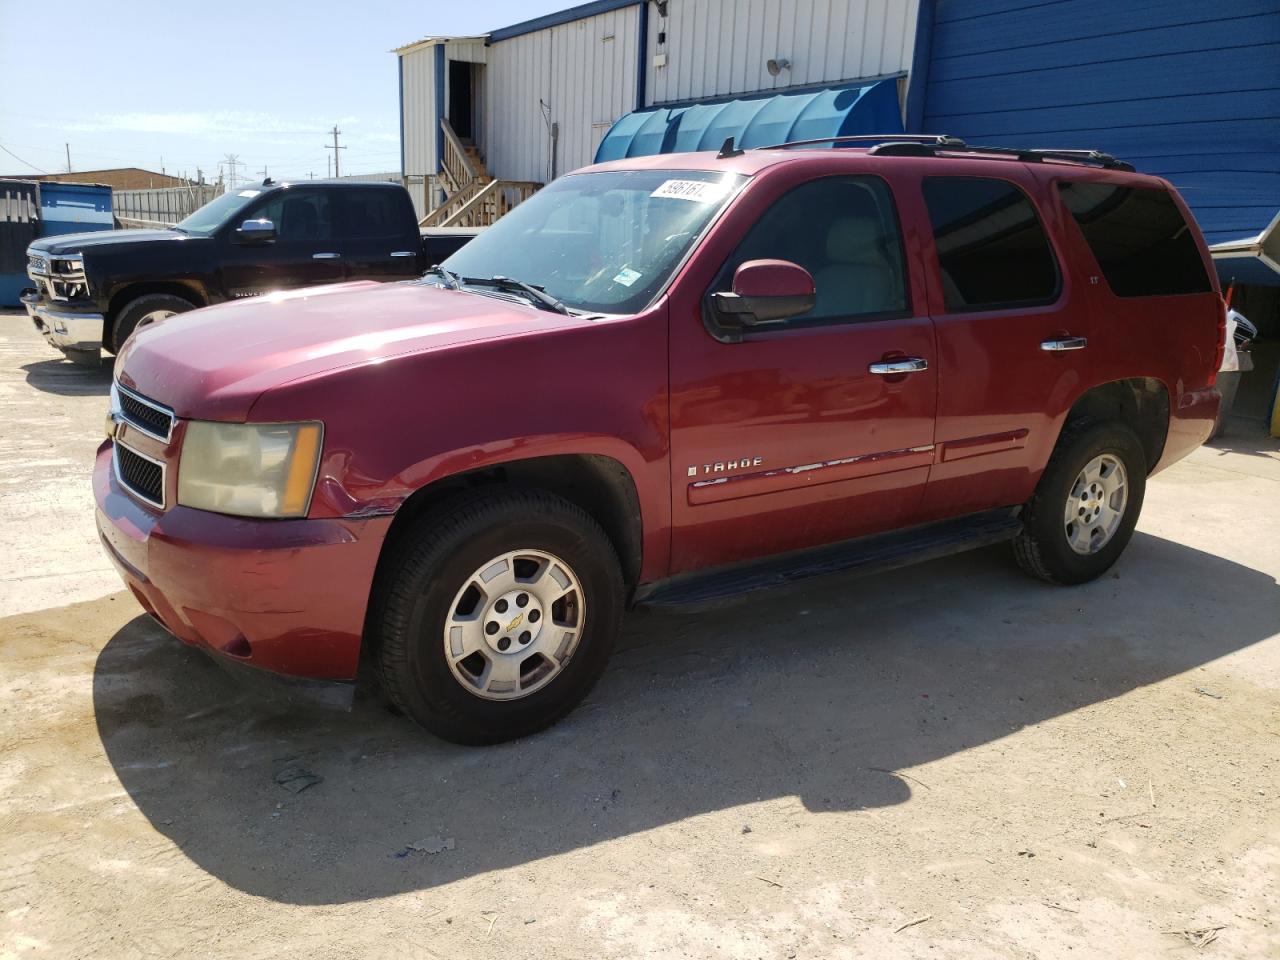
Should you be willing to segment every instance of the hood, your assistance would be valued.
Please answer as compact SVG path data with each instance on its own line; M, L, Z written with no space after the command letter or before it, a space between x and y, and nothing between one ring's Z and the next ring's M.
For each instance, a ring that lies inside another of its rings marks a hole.
M85 250L121 247L133 244L160 241L185 240L192 239L187 235L174 230L151 229L121 229L58 235L38 239L28 246L31 251L54 255L79 253Z
M587 319L561 315L483 295L442 289L428 284L360 281L241 300L175 316L139 329L115 362L120 382L173 409L179 417L243 422L256 399L269 388L346 367L378 363L403 355L446 350L460 345L591 324Z

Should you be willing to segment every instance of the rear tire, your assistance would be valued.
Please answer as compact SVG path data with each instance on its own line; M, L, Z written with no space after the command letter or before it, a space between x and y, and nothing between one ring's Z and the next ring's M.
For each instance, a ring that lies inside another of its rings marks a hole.
M1142 507L1148 469L1142 444L1132 429L1116 421L1079 421L1066 425L1033 496L1023 509L1023 529L1013 541L1015 558L1024 571L1047 582L1066 585L1084 583L1103 575L1116 561L1129 542Z
M112 325L109 342L103 345L111 352L118 354L128 339L139 325L171 315L187 312L196 309L196 305L180 297L168 294L148 294L140 297L129 303L118 312Z
M621 625L625 594L620 565L612 545L598 523L578 506L546 492L504 490L466 495L415 521L379 576L369 620L375 659L384 686L393 703L423 728L450 742L470 745L491 744L526 736L547 727L572 710L588 693L604 671Z

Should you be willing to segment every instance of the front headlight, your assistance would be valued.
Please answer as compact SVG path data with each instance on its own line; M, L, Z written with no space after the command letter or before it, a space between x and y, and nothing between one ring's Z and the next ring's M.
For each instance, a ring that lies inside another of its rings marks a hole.
M232 515L267 518L305 517L315 482L322 442L323 428L321 423L266 424L244 424L192 421L187 424L179 465L178 500L181 505Z

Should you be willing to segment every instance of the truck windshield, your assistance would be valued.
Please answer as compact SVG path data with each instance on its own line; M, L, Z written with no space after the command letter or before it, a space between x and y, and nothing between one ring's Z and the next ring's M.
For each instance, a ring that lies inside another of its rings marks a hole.
M604 313L634 313L644 308L661 289L686 253L746 179L740 175L708 171L637 170L576 174L563 177L536 193L447 259L442 266L462 280L504 277L535 285L573 309Z
M176 229L190 234L207 236L232 219L258 196L263 192L255 189L244 189L223 194L198 209L176 225Z

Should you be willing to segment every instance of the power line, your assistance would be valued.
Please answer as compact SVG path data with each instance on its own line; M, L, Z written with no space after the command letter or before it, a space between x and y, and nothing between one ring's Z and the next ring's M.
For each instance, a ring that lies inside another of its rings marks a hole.
M45 171L15 154L2 144L0 144L0 149L10 156L41 174L47 174L47 171Z

